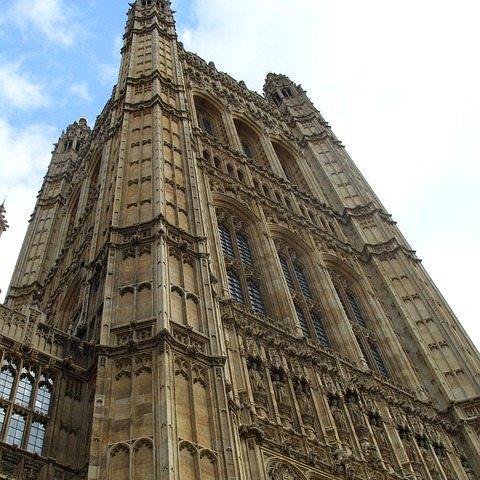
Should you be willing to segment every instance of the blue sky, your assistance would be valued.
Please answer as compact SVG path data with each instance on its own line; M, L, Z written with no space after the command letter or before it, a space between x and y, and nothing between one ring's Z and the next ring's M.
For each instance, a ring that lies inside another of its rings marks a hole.
M297 0L294 6L287 0L174 0L178 35L188 48L259 92L267 71L283 72L302 84L385 205L472 337L480 345L479 317L476 302L480 264L480 228L477 215L480 210L480 134L480 71L478 59L480 4L475 0L457 0L454 5L446 0L387 2L380 0ZM10 229L1 237L0 288L5 292L41 180L50 159L51 147L65 126L84 115L92 125L115 84L128 1L118 0L17 0L3 4L0 13L0 197L5 197Z

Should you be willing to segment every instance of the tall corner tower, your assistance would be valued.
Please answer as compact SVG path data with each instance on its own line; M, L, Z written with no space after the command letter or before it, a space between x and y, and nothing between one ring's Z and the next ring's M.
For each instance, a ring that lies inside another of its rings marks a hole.
M66 128L55 147L0 317L0 478L47 480L358 480L383 479L472 480L480 477L480 356L389 215L303 89L284 75L268 73L262 97L179 44L169 1L139 0L130 5L117 86L92 129L83 118Z

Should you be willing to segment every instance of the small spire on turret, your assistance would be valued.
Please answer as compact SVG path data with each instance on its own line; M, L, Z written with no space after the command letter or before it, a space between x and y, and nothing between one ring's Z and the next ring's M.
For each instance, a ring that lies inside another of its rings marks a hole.
M0 236L9 226L7 221L6 220L5 216L6 210L4 205L5 203L5 198L0 206Z

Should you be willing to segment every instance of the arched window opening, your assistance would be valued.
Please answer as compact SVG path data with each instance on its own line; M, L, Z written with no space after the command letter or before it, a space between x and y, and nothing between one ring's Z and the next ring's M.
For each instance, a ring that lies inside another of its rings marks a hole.
M0 375L0 397L6 399L10 398L13 386L15 372L10 365L2 367Z
M229 292L233 300L240 304L244 305L259 314L264 315L266 314L265 304L263 298L259 273L256 269L248 236L240 222L229 216L225 212L221 212L222 219L218 225L220 244L226 262Z
M346 316L353 326L355 337L365 359L371 370L375 371L381 375L387 377L389 376L388 369L378 346L374 340L374 336L369 327L367 320L359 300L346 278L339 274L331 271L330 273L338 298Z
M45 435L45 425L38 421L34 421L31 426L30 433L27 445L27 450L32 453L41 453L43 446Z
M259 135L250 127L245 123L238 119L234 119L234 122L240 142L242 148L242 152L250 161L264 166L267 162L266 157Z
M33 381L28 372L24 367L18 386L15 399L15 403L24 407L28 407L31 399L33 387Z
M319 342L323 347L330 347L328 336L321 318L319 311L319 307L315 303L313 295L303 266L297 258L296 252L288 247L279 243L277 247L279 261L287 285L290 291L291 296L294 301L295 310L299 325L305 338L312 338Z
M227 143L227 137L224 125L223 126L222 116L219 110L210 102L206 98L195 96L194 101L197 117L198 124L200 128L209 135L224 143Z
M272 145L284 172L285 176L290 182L298 187L307 193L311 193L310 188L299 166L299 161L283 146L279 143L272 141Z
M6 442L11 445L16 445L20 447L22 444L23 437L25 429L26 421L26 417L19 413L14 413L11 418L10 423L8 430Z

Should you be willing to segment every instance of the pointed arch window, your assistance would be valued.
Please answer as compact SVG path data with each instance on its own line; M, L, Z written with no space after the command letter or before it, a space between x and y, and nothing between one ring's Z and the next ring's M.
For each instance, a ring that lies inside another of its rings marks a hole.
M8 360L4 361L4 365L0 373L0 397L6 399L10 398L12 391L14 380L15 371L12 367Z
M266 315L266 310L262 292L261 281L259 273L256 269L248 235L243 229L240 222L235 222L233 218L222 212L223 220L218 224L218 228L221 248L226 263L229 292L233 300L240 304L244 305L259 314Z
M53 377L45 371L40 371L37 367L8 355L4 355L0 377L0 395L2 402L0 409L0 440L12 445L16 445L33 453L41 453L43 446L50 408L52 403L54 383Z
M373 339L375 337L370 330L367 320L362 309L361 304L345 278L331 271L331 275L338 298L347 317L353 326L353 330L358 344L367 363L372 370L378 372L381 376L389 377L389 372L379 347Z
M17 388L15 403L24 407L28 407L31 399L33 387L33 382L30 376L26 374L22 374L19 382Z
M295 307L296 316L304 337L308 338L312 338L319 342L323 347L330 347L328 336L321 318L319 305L316 305L314 299L303 265L297 260L295 252L289 248L283 245L278 245L278 255L281 267L286 283L289 288Z

